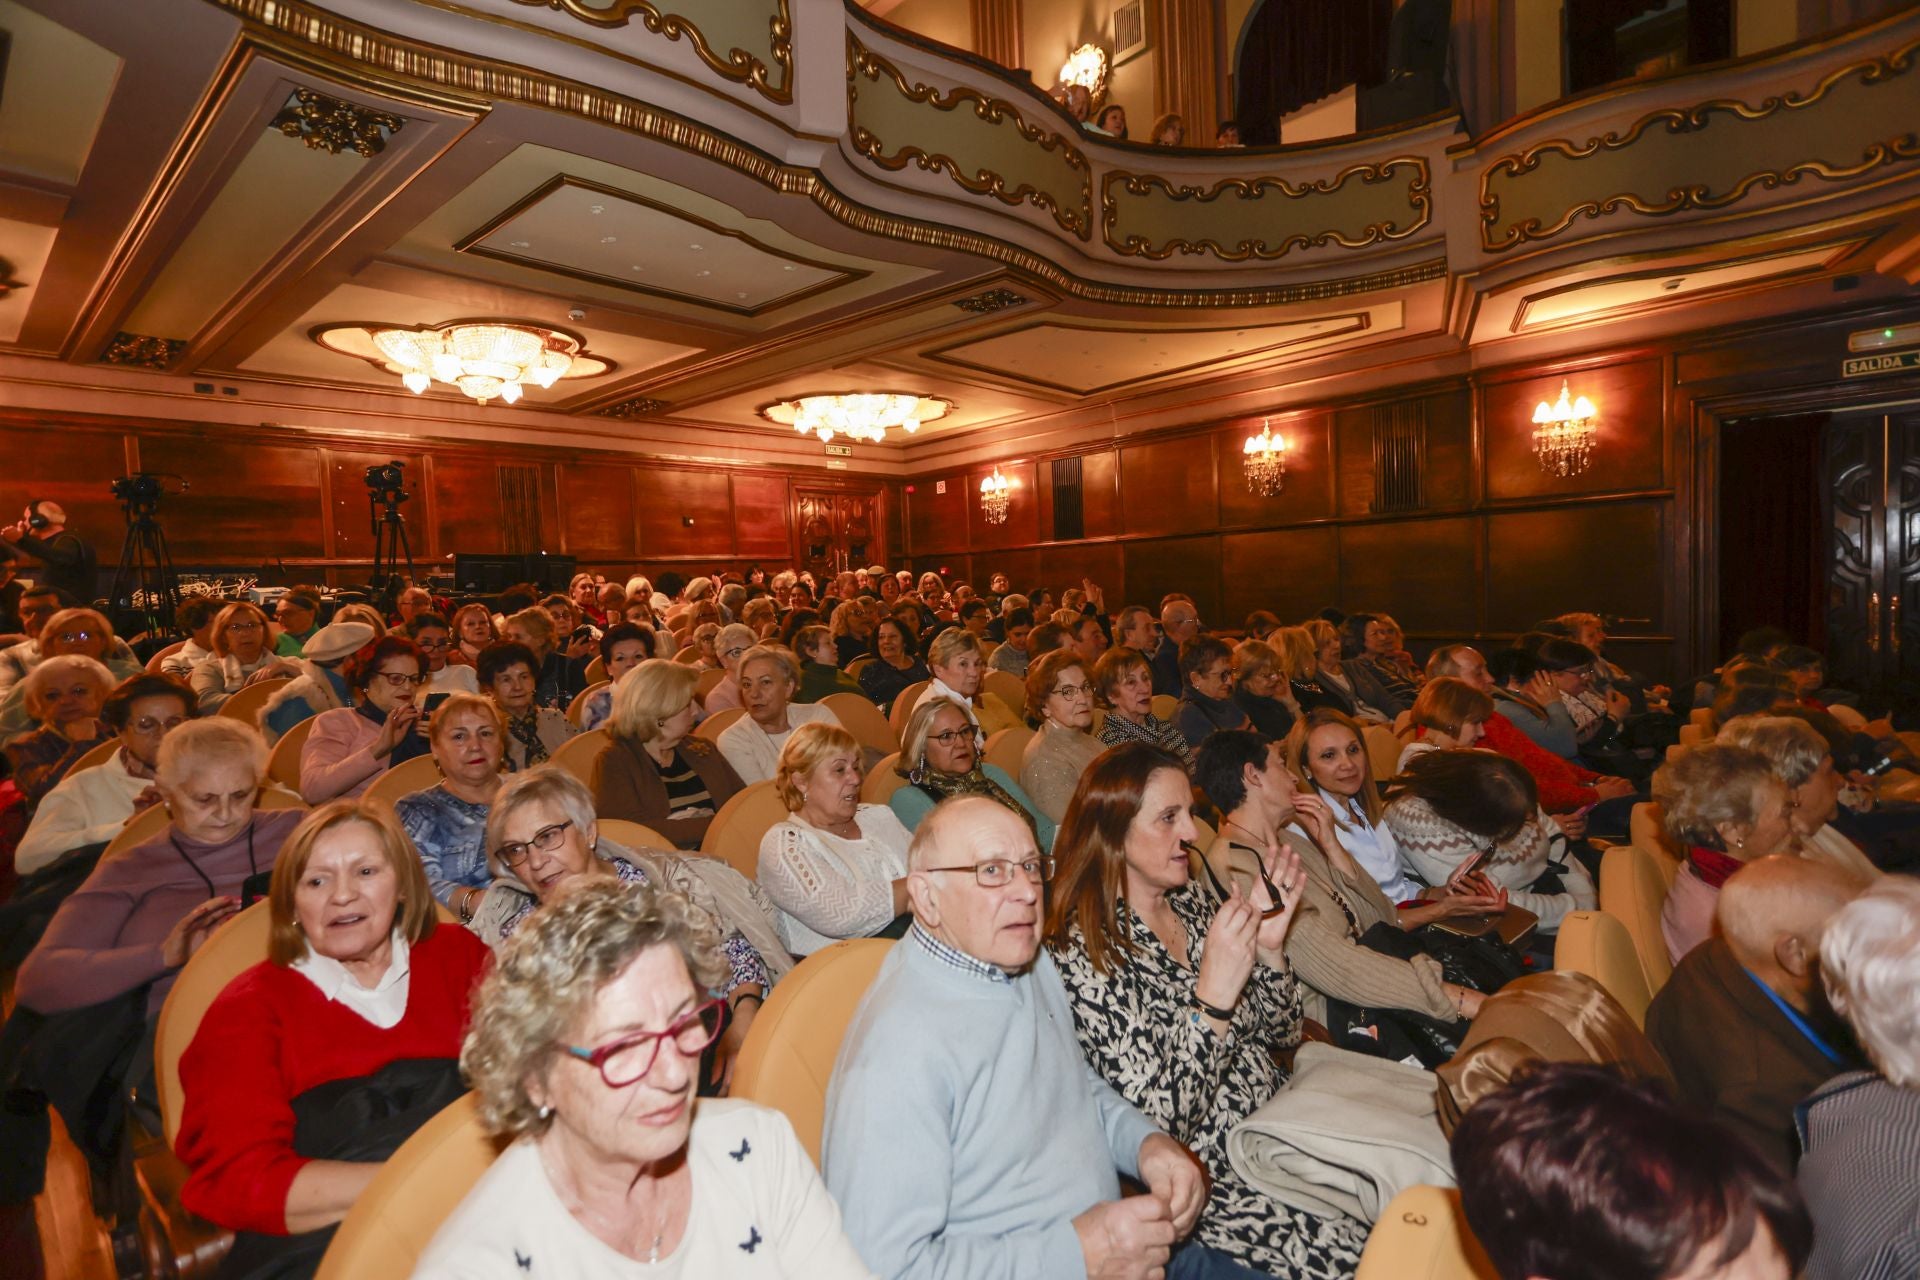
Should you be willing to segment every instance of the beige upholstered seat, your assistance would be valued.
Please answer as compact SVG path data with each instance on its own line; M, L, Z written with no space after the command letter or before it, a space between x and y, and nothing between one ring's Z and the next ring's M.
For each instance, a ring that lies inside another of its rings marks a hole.
M703 706L707 697L726 677L728 672L723 668L711 668L702 671L696 679L696 696Z
M715 712L702 721L696 729L694 735L710 742L715 742L721 733L746 714L743 707L730 707Z
M256 725L260 713L271 698L280 688L291 682L289 678L282 677L262 680L244 687L229 697L221 706L217 714L224 717L236 719L250 725Z
M585 688L572 699L566 711L566 718L577 728L582 727L582 719L589 698L603 688L608 686L609 682L603 681L591 684Z
M827 1089L844 1034L893 943L882 939L854 939L835 942L802 960L775 988L751 1026L735 1068L731 1094L783 1112L812 1158L819 1164Z
M862 787L861 799L867 803L888 804L893 793L907 783L896 771L899 760L899 752L894 752L881 760L867 774Z
M726 802L710 822L700 850L704 854L724 861L749 879L757 878L760 843L766 832L790 816L772 781L764 781L747 786Z
M1368 756L1372 775L1375 780L1381 782L1393 777L1398 771L1398 763L1403 745L1391 730L1379 724L1368 724L1362 729L1363 740Z
M995 765L1017 781L1020 775L1025 750L1036 731L1025 727L1012 727L995 732L986 742L984 756L987 763Z
M1417 1185L1399 1193L1388 1203L1369 1235L1354 1280L1498 1280L1498 1274L1466 1226L1457 1190Z
M653 828L630 820L599 818L596 824L601 837L630 849L652 849L670 851L675 848L674 844Z
M849 692L838 692L821 699L820 705L830 710L843 728L863 746L881 754L896 752L900 749L900 740L888 720L871 701L861 695Z
M378 777L363 795L365 799L382 803L390 807L403 796L436 786L442 778L437 762L431 754L414 757L390 768Z
M105 739L87 752L68 769L68 776L106 763L120 747L121 743L117 735Z
M982 692L991 692L1003 700L1018 715L1025 716L1026 690L1025 681L1012 673L991 667L983 675Z
M603 658L596 656L588 664L583 673L584 678L589 685L594 685L604 682L608 679Z
M270 780L295 792L299 790L301 757L316 718L309 716L292 727L274 744L269 756L267 771Z
M1678 865L1637 845L1610 847L1603 856L1598 887L1600 909L1619 920L1632 939L1650 993L1658 993L1672 973L1672 964L1661 929L1661 915Z
M1653 995L1630 933L1620 921L1604 911L1573 912L1563 920L1557 938L1554 962L1556 970L1569 970L1587 975L1600 983L1634 1020L1635 1025L1644 1027L1645 1014Z
M889 716L889 723L895 734L896 742L904 740L906 725L914 707L921 695L930 685L931 681L919 681L908 686L894 699Z
M602 728L575 736L553 751L549 759L552 764L570 773L588 785L592 785L594 763L599 754L612 741L609 732Z
M153 654L146 662L145 671L151 674L161 674L164 661L184 647L187 641L181 640L167 645Z
M1163 694L1155 694L1150 701L1150 710L1154 716L1164 721L1171 721L1176 712L1179 700L1171 695Z

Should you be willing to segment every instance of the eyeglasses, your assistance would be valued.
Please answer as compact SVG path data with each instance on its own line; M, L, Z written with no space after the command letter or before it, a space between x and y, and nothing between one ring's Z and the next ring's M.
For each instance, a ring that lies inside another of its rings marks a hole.
M1042 883L1052 878L1057 861L1051 857L1039 857L1016 862L1005 859L996 859L968 865L925 869L929 872L972 872L980 885L985 888L999 888L1009 886L1013 881L1016 866L1031 882Z
M424 674L414 674L383 672L375 672L375 676L386 683L389 688L396 689L419 686L425 682L427 678Z
M960 740L971 739L978 743L982 738L980 731L973 727L962 727L927 735L928 742L938 742L944 747L951 747Z
M494 851L509 868L516 868L524 863L534 849L549 851L557 849L563 841L565 833L573 824L570 820L538 829L529 840L522 842L510 842L497 847Z
M676 1020L665 1031L637 1033L592 1050L563 1045L567 1054L594 1067L609 1088L619 1089L635 1084L649 1074L657 1059L661 1043L670 1038L684 1057L696 1057L717 1040L726 1023L725 998L714 996Z
M85 630L60 633L56 638L62 644L72 644L90 641L100 637L98 633Z
M169 731L183 723L186 717L174 717L161 721L149 716L132 722L129 727L135 732L143 735L163 731Z
M1051 690L1051 695L1065 698L1090 697L1093 692L1093 687L1089 681L1078 684L1064 685L1058 686Z
M263 628L263 624L257 621L235 621L228 624L226 628L227 632L249 632L258 631Z
M746 646L734 646L721 651L721 657L729 659L736 658L748 651Z
M449 647L450 640L444 637L437 639L428 639L420 637L415 637L416 646L424 650L437 650Z

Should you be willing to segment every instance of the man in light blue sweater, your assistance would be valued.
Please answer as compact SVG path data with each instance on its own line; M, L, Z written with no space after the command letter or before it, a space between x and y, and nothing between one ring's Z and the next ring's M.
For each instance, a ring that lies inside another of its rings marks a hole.
M964 797L945 801L919 826L911 848L909 889L916 925L889 955L848 1030L830 1085L823 1139L823 1164L828 1186L844 1213L847 1233L869 1266L890 1280L1043 1280L1070 1278L1202 1277L1251 1275L1194 1244L1172 1251L1204 1207L1205 1181L1194 1158L1094 1074L1080 1053L1062 980L1039 945L1042 884L1052 860L1041 858L1027 824L990 798ZM1119 1171L1142 1180L1150 1193L1120 1199Z

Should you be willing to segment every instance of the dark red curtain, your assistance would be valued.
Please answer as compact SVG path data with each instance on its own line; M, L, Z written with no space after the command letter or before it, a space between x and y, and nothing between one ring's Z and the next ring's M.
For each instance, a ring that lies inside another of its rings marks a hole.
M1384 78L1393 0L1263 0L1248 26L1236 69L1237 100L1234 114L1243 141L1250 145L1270 145L1278 141L1278 119L1349 84L1372 85Z
M1719 501L1720 510L1719 551L1720 625L1718 656L1730 654L1740 633L1764 625L1776 626L1815 648L1824 649L1826 634L1826 531L1822 524L1822 453L1827 414L1812 414L1728 422L1722 432Z

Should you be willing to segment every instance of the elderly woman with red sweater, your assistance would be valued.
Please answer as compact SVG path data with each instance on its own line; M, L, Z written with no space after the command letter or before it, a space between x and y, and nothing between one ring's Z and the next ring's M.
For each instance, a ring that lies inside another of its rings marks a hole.
M484 944L460 927L440 927L421 863L389 810L363 802L338 801L309 814L286 843L271 883L269 959L236 977L214 1001L179 1064L184 1103L175 1149L190 1171L181 1199L192 1212L241 1234L225 1267L228 1274L310 1275L337 1224L405 1138L463 1091L456 1066L473 991L491 956Z

